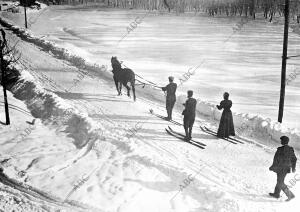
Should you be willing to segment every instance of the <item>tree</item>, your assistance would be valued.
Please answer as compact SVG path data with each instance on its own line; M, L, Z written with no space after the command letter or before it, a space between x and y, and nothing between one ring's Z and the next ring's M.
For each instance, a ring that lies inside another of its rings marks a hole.
M1 83L3 87L4 99L5 112L6 120L6 125L9 125L10 123L9 110L7 96L7 91L6 93L7 87L7 75L6 71L9 65L16 62L19 58L14 58L12 55L16 54L15 46L11 48L8 46L6 38L6 34L4 30L2 28L0 31L1 31L0 46L0 58L1 78Z
M164 5L167 7L169 12L170 12L170 7L167 1L168 0L163 0Z
M20 5L24 7L29 7L35 5L36 5L36 0L20 0Z

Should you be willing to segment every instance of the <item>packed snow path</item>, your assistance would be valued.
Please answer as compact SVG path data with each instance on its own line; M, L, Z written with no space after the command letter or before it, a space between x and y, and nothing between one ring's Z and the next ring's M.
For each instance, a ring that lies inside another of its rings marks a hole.
M141 211L145 212L162 211L213 211L299 211L299 183L292 187L292 191L298 196L295 200L288 203L282 202L285 197L278 201L268 197L267 193L273 190L276 179L274 173L269 172L268 168L271 164L276 145L271 143L265 148L250 143L234 145L201 132L197 125L202 124L212 124L202 119L198 119L195 125L193 138L207 144L206 150L202 150L167 135L164 128L169 124L149 114L148 110L152 108L160 114L164 114L164 104L151 102L143 98L141 88L138 88L137 102L134 102L125 95L117 97L115 88L110 73L99 73L97 80L86 76L73 88L66 93L56 85L67 89L73 86L73 79L77 78L77 68L66 62L55 58L49 53L34 45L21 40L17 46L22 55L21 61L36 78L48 76L48 83L41 82L48 90L55 93L82 112L86 112L93 120L102 124L106 128L97 139L93 148L83 150L80 146L72 152L71 156L67 152L64 160L53 158L49 161L41 160L33 164L31 169L27 170L27 183L44 191L63 198L70 194L67 199L73 199L106 211ZM82 176L87 180L77 189L72 189L73 184ZM31 160L17 161L13 166L28 166L23 164ZM11 40L16 41L20 39L7 30ZM176 110L174 119L181 121L180 111ZM51 167L45 170L43 166L46 162ZM171 126L177 130L183 130L175 126ZM290 175L287 181L295 176ZM138 129L132 134L132 129ZM188 184L186 179L191 179ZM78 141L81 135L77 136Z

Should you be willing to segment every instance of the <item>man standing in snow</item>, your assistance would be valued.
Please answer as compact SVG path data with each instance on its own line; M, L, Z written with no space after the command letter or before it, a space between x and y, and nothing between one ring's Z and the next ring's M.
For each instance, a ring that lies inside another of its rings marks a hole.
M274 157L272 166L268 170L274 171L277 175L277 183L275 188L274 193L269 193L270 195L271 196L275 198L279 198L281 190L285 193L288 198L286 201L288 201L294 198L295 197L293 193L292 193L284 182L286 175L291 172L291 168L293 173L295 172L296 163L297 159L294 153L294 149L292 147L288 146L289 138L286 136L282 136L280 137L282 146L277 148L277 150Z
M184 120L183 118L185 132L186 136L185 139L188 141L192 139L191 133L192 135L192 129L195 119L195 114L196 106L197 102L196 99L192 98L193 94L193 91L189 90L187 93L188 97L187 102L183 104L185 107L184 112L183 110L182 115L184 115Z
M177 84L172 81L174 81L174 77L171 76L167 79L169 79L169 83L166 87L162 87L162 90L166 92L167 92L166 101L166 105L167 115L166 120L172 120L172 111L176 101L176 94Z

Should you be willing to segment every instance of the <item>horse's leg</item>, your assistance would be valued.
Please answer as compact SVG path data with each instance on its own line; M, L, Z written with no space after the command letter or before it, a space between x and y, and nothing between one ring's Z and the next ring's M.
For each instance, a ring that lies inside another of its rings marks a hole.
M127 96L130 97L130 87L126 84L123 85L127 88Z
M135 85L134 81L132 82L131 83L132 91L133 93L134 101L136 101L135 86Z
M135 87L134 83L132 86L133 95L134 97L134 101L136 101Z
M113 77L115 84L118 94L119 96L120 94L119 87L119 83L115 76L113 76Z
M119 95L122 95L122 91L121 93L122 88L122 84L123 83L119 82Z

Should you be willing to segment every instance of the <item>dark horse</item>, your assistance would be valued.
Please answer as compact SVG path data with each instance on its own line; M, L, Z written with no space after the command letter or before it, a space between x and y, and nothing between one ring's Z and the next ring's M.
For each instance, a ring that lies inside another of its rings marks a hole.
M132 88L134 99L134 101L136 101L135 88L135 74L131 69L127 68L122 69L121 67L121 63L118 61L117 57L112 57L111 59L112 69L113 67L112 73L113 71L113 78L116 86L117 92L118 90L118 95L122 95L121 91L122 89L122 85L124 85L127 89L127 94L130 98L130 87L127 85L129 81L130 83Z

